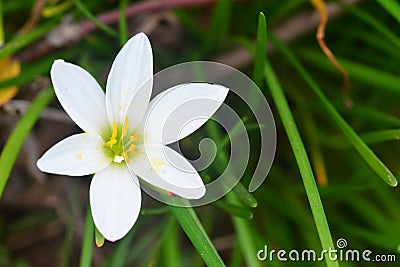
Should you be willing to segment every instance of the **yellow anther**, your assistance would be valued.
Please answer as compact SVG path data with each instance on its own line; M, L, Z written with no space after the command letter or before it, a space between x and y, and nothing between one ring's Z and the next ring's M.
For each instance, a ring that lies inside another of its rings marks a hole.
M117 143L117 140L115 139L110 138L110 141L107 142L106 145L107 146L109 147Z
M126 152L122 152L121 156L123 156L126 162L129 163L130 163L129 157L128 156Z
M113 130L112 134L111 139L115 139L117 137L118 127L116 123L117 122L113 122Z
M111 135L110 139L106 144L107 146L111 146L117 143L116 136L117 138L118 129L117 125L114 121L113 123L113 127L112 136Z
M129 121L128 116L125 116L125 119L123 127L122 136L126 136L128 131L128 127Z
M130 141L138 141L136 140L140 139L140 135L138 134L134 134L136 135L130 136Z
M130 147L130 153L131 155L135 154L135 150L136 146L135 144L131 144Z

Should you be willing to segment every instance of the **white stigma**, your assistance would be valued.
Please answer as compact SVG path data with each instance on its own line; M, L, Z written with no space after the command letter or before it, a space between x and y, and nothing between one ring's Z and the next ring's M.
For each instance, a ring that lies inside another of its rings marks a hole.
M116 163L120 163L125 159L123 158L125 157L116 155L113 161Z

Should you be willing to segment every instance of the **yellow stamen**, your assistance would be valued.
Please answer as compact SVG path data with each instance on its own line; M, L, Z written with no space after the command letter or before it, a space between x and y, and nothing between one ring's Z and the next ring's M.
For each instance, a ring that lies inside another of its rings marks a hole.
M115 139L109 141L105 144L109 147L117 143L117 140Z
M135 144L131 144L130 147L130 153L131 155L135 154L135 150L136 146Z
M126 162L129 163L130 163L129 157L128 156L126 152L122 152L121 156L123 156Z
M128 116L125 116L124 126L123 127L122 136L126 136L128 131L128 127L129 121Z
M117 138L118 128L116 122L113 122L113 128L112 137L111 135L110 139L106 144L107 146L111 146L117 143L116 136Z
M140 135L138 134L134 134L136 135L130 136L130 141L138 141L136 140L140 139Z

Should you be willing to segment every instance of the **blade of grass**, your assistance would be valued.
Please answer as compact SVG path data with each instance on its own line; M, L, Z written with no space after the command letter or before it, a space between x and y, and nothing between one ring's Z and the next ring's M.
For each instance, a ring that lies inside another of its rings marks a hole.
M348 140L370 167L375 171L377 175L389 185L394 187L398 184L397 180L393 174L362 140L347 123L321 91L319 87L305 69L295 57L290 50L274 38L272 40L274 44L288 60L309 85L312 90L322 104L325 109L332 119L343 133Z
M90 205L87 205L87 209L85 223L84 233L83 237L81 254L80 261L80 267L89 267L91 266L94 243L93 238L95 233L94 224L92 217Z
M390 14L400 23L400 5L398 1L394 0L377 0L378 3Z
M213 15L207 35L204 39L204 48L206 53L209 53L215 45L221 45L222 41L226 39L228 33L230 21L231 0L219 0L215 8Z
M209 266L225 266L225 265L215 248L204 229L202 225L193 208L184 207L176 206L169 206L169 207L179 223L181 227L184 231L208 267ZM186 206L188 205L188 201L184 199L174 198L169 197L170 201L173 201L176 205L180 205L184 204Z
M400 76L368 66L354 61L346 60L342 58L338 58L346 69L348 70L353 80L357 80L366 84L370 87L374 86L380 89L385 90L390 93L400 94ZM301 55L304 59L320 68L330 72L336 71L330 66L329 62L317 51L306 48L302 49L299 49ZM296 68L298 67L296 63ZM302 68L304 67L298 66Z
M17 158L19 152L26 137L39 117L41 112L54 98L54 91L50 88L49 88L42 91L33 101L31 105L27 111L20 120L10 135L0 155L0 199L5 187L14 164Z
M176 224L173 224L169 230L169 231L165 239L163 246L163 252L165 260L164 262L165 266L171 266L178 267L182 266L181 258L176 256L180 254L180 250L179 245L180 243L178 238L179 236L178 228Z
M260 266L260 263L254 255L256 255L257 251L255 243L253 238L251 234L251 227L248 220L246 220L233 216L232 219L234 226L236 232L238 237L238 242L242 252L246 266L252 267L256 267ZM254 196L248 192L241 182L238 182L231 192L226 195L226 198L230 204L239 206L242 202L250 207L256 207L258 203ZM217 125L214 123L206 123L206 129L211 138L218 144L223 140L223 138L217 128ZM218 167L222 166L226 166L228 159L225 153L223 152L217 154L217 156L215 159Z
M267 46L266 48L267 42L267 34L266 30L267 28L265 15L261 12L259 14L256 45L255 60L253 74L253 80L257 85L257 86L261 88L263 80L264 64L266 56Z
M53 26L52 24L46 24L29 32L26 34L17 37L3 46L0 50L0 58L2 58L8 55L12 54L16 52L25 46L38 39L48 33Z
M326 217L322 203L308 157L303 143L287 101L282 88L272 68L267 60L265 64L265 73L266 81L270 89L272 97L277 108L294 153L300 172L312 212L319 236L323 249L329 250L329 249L334 247L331 235ZM329 267L335 266L339 266L337 261L332 261L327 257L324 258Z
M128 38L127 22L126 15L126 11L128 0L121 0L119 4L119 33L120 45L122 46L127 42Z
M374 143L382 142L383 141L396 140L400 140L400 130L398 129L394 129L396 130L388 130L378 131L362 134L361 137L364 141L365 142L369 144Z
M367 24L372 28L390 41L399 48L400 48L400 40L395 33L388 28L371 14L363 10L359 7L355 7L351 5L347 5L345 4L344 6L346 10L347 10L354 15Z
M101 30L113 37L117 37L118 35L118 33L112 28L100 22L86 7L80 0L73 0L74 4L82 13L85 17Z
M233 216L239 217L246 220L250 220L253 218L253 214L251 211L240 205L235 205L222 200L218 200L220 201L215 202L215 205L220 208L220 209L229 213Z

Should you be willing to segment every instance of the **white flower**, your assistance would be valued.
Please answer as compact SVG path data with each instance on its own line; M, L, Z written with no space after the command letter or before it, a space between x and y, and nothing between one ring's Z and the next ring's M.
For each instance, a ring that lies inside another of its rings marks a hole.
M107 240L115 241L125 236L137 219L141 205L141 194L138 177L150 184L188 199L199 199L205 194L205 187L198 173L183 156L166 146L192 133L208 120L223 102L228 92L226 87L201 83L182 84L169 89L160 94L149 103L152 87L153 63L151 46L146 34L140 33L130 39L118 54L113 63L107 82L105 94L94 78L81 67L56 59L51 70L51 77L57 97L64 109L74 121L85 133L73 135L61 141L48 150L37 162L39 169L45 172L64 175L81 176L95 173L90 186L90 204L95 225ZM203 99L212 100L214 104L204 105ZM184 125L191 117L196 119ZM164 129L164 125L173 127ZM172 112L179 107L179 112Z

